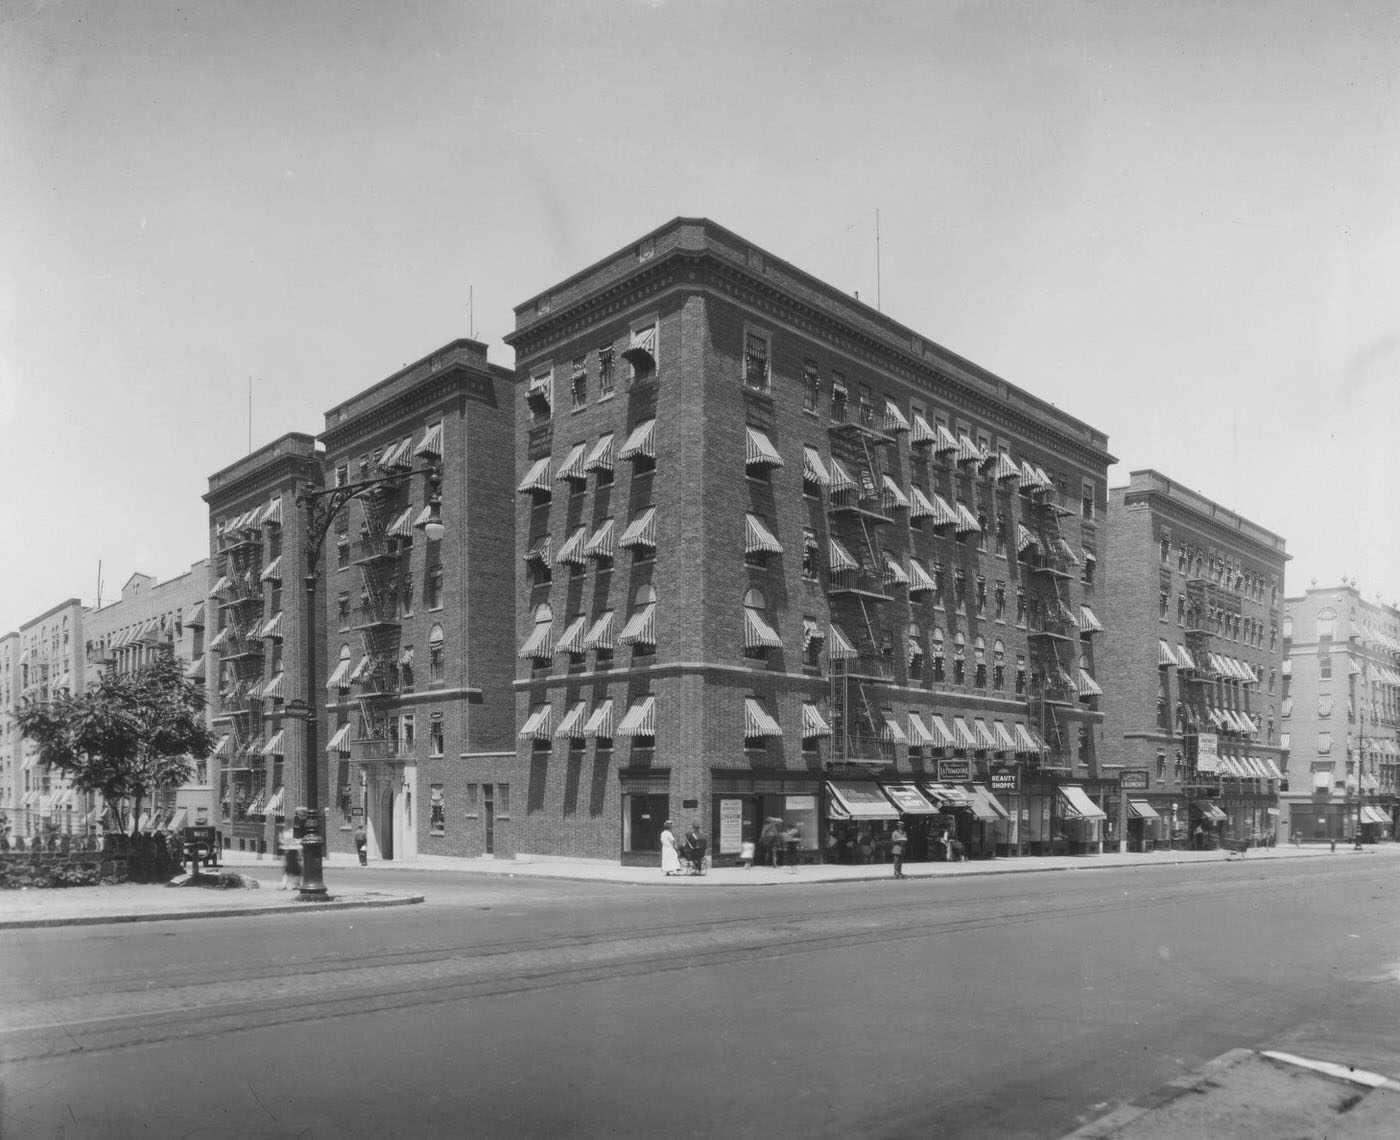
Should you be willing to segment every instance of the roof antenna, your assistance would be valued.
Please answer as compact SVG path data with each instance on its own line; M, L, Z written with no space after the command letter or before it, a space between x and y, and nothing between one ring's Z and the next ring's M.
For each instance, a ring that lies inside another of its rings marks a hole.
M468 304L469 310L469 339L475 339L476 335L474 321L474 308L473 287L469 285L469 300Z
M880 212L878 207L875 212L876 268L877 266L877 312L882 312L881 303L880 243Z

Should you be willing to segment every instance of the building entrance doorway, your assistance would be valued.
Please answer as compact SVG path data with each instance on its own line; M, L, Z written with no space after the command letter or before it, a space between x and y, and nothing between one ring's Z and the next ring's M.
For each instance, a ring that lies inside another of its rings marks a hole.
M392 860L394 856L394 795L392 787L385 787L380 794L378 817L376 823L376 832L382 860Z

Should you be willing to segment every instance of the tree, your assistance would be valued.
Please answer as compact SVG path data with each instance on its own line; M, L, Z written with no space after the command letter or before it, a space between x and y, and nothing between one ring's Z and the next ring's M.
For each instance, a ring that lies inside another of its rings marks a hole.
M131 673L105 672L94 687L76 696L65 693L45 703L27 703L16 716L21 733L37 743L40 762L64 772L80 790L100 793L116 814L125 798L132 802L131 823L134 834L143 801L149 795L184 784L192 776L192 761L207 759L216 743L204 717L205 700L202 688L184 677L183 664L173 656L165 656Z

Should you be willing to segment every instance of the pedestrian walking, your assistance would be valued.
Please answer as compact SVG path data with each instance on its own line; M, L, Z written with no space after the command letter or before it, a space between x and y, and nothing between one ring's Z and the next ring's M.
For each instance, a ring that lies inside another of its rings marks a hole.
M753 865L755 856L755 843L750 840L741 841L740 850L740 861L744 869L751 869Z
M901 879L906 878L903 869L905 846L909 840L902 822L897 822L890 836L894 878Z
M281 842L283 859L283 872L279 889L300 889L302 873L301 853L291 829L283 831Z
M765 818L758 840L759 863L767 863L776 869L779 865L781 838L780 826L783 820L773 817Z
M367 836L363 824L359 824L354 831L354 842L358 856L359 862L361 866L367 866Z
M672 821L666 820L660 833L661 855L661 865L664 874L668 876L678 874L680 870L680 864L677 849L675 836L672 830Z

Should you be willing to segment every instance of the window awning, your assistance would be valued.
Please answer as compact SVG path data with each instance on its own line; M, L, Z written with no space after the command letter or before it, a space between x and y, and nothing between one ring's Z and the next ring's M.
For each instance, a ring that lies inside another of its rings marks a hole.
M957 463L980 463L984 461L986 456L982 449L964 433L958 435L957 446Z
M917 560L911 557L908 564L909 586L910 595L936 590L936 584L932 578Z
M1009 813L989 790L982 786L974 784L968 784L965 789L973 795L973 800L970 806L974 817L984 822L989 822L1009 819Z
M385 471L410 467L412 462L411 457L412 438L408 437L393 443L386 447L379 460L379 467Z
M636 701L629 709L617 729L617 735L631 737L646 737L655 735L654 695L648 695Z
M829 818L836 819L871 820L895 820L899 818L899 812L882 792L877 784L851 781L827 781L826 786Z
M911 710L907 717L909 745L918 747L935 745L935 739L923 721L919 713Z
M1269 773L1269 778L1277 780L1281 780L1285 778L1284 772L1280 769L1275 759L1272 756L1266 755L1261 758Z
M1078 671L1077 691L1082 696L1096 696L1103 695L1103 690L1088 671L1081 667Z
M328 678L325 685L327 690L338 688L345 689L349 687L349 679L347 675L351 665L351 658L347 656L339 659L335 669Z
M811 702L804 702L802 706L801 718L803 739L812 739L822 737L830 737L832 733L830 727L816 704Z
M586 560L585 545L588 530L583 526L579 526L571 534L561 547L553 559L556 564L569 564L584 565Z
M586 471L613 471L613 445L614 437L613 433L609 432L600 436L588 454L584 466Z
M614 642L612 631L613 611L609 610L603 613L593 621L583 640L584 651L595 650L610 650L614 648Z
M1177 659L1179 667L1188 670L1195 671L1196 666L1193 658L1184 646L1178 643L1176 650Z
M828 653L831 660L848 660L856 658L858 654L853 644L837 624L829 622L830 637L828 641Z
M1023 553L1028 549L1038 549L1039 544L1036 535L1023 524L1017 523L1017 545L1018 553Z
M973 532L980 533L981 529L979 522L964 503L958 502L956 506L956 518L955 529L957 533L966 533Z
M585 738L611 738L613 734L613 718L612 713L613 703L611 699L604 699L591 713L584 728Z
M261 699L265 701L278 700L283 700L283 686L284 676L283 672L278 672L268 681L261 694Z
M831 478L830 489L833 494L837 494L859 489L860 485L850 474L842 463L833 457L831 464Z
M905 815L924 815L937 814L939 809L928 801L913 783L884 783L879 786L889 800Z
M980 748L988 750L997 750L999 744L983 718L974 718L973 723L974 735Z
M535 707L528 715L518 735L520 739L551 740L552 705L546 703Z
M1057 788L1061 806L1067 815L1086 820L1107 819L1106 813L1091 801L1079 785L1061 785Z
M1025 725L1016 722L1013 726L1018 752L1035 753L1043 751L1037 744Z
M891 712L882 712L880 716L880 724L877 731L880 740L885 743L894 744L902 744L907 743L907 738L896 716Z
M929 719L932 734L934 738L933 745L940 748L952 748L957 746L957 739L949 728L943 716L938 714L930 714Z
M767 622L761 613L752 607L745 607L744 649L765 648L782 648L782 641L780 636Z
M412 454L415 456L430 455L436 458L441 458L442 452L443 424L441 420L428 426L422 439L413 450Z
M282 627L283 611L277 611L261 628L258 635L260 638L281 639L282 635Z
M205 602L202 600L196 603L188 615L184 617L183 624L187 626L202 628L204 627Z
M1228 815L1213 802L1202 800L1192 802L1192 806L1207 820L1213 822L1220 822L1228 820Z
M562 719L554 734L555 738L564 738L583 739L587 705L587 701L579 700L572 705Z
M1131 818L1146 819L1161 819L1159 813L1145 800L1130 800L1128 802L1128 810Z
M655 507L648 507L642 513L631 520L619 541L619 545L624 548L641 547L654 548L656 543L655 536Z
M270 756L283 755L284 751L283 741L284 737L284 730L278 730L271 737L262 749L262 754Z
M898 508L909 509L910 501L902 489L889 474L885 474L882 479L886 494Z
M261 513L259 520L260 525L273 525L280 526L282 522L282 496L278 495L271 500L267 506Z
M998 452L992 474L997 481L1020 481L1021 473L1019 468L1006 452Z
M830 570L834 572L848 571L858 569L858 563L840 540L833 537L829 539L829 548Z
M527 494L534 492L550 492L549 472L550 462L549 458L545 457L538 460L531 466L517 488L518 493Z
M1170 645L1165 640L1159 639L1159 656L1158 663L1159 667L1176 667L1178 663L1177 659Z
M204 655L198 655L184 671L185 678L190 679L197 679L201 680L205 678L206 671Z
M941 454L958 451L959 447L958 441L945 424L939 423L936 427L936 436L934 449L936 454Z
M211 595L217 596L221 596L232 589L232 580L226 575L222 575L216 582L210 590Z
M335 752L349 752L348 743L352 725L348 722L339 727L329 741L325 749L326 753Z
M904 568L893 555L886 553L885 558L885 576L887 581L905 585L909 585L909 576Z
M957 747L976 749L980 747L977 739L964 717L953 716L953 724Z
M916 519L935 516L936 512L934 505L920 488L912 485L910 491L910 511L911 519Z
M973 797L964 789L952 784L938 783L923 783L923 791L941 808L949 808L953 809L970 807Z
M611 517L604 520L588 540L584 552L586 558L612 558L614 549L614 521Z
M767 554L783 554L783 548L758 515L746 512L746 531L745 550L746 554L762 553Z
M1082 633L1089 633L1104 632L1104 627L1089 606L1081 604L1079 608L1079 628Z
M260 574L260 581L265 582L280 582L281 578L280 567L281 555L277 555L267 565Z
M655 646L656 642L655 623L655 603L648 603L629 617L617 639L619 644Z
M779 468L784 465L782 458L766 433L752 426L746 426L746 467L756 467Z
M655 459L654 429L655 419L649 419L636 426L627 438L618 454L618 459L633 460L639 457Z
M804 480L815 483L820 486L831 486L831 477L822 461L820 454L816 449L809 445L804 445Z
M568 624L555 647L555 654L582 654L586 652L584 641L587 620L586 616L578 616Z
M387 537L398 538L412 538L413 508L410 506L402 511L394 520L386 532Z
M887 398L885 402L885 409L884 428L887 434L910 431L910 424L897 404Z
M574 445L556 470L555 480L560 482L567 481L586 482L588 473L585 464L586 444L581 442Z
M996 750L1004 752L1015 752L1019 750L1017 742L1012 733L1003 722L998 720L992 723L997 741Z
M745 729L744 734L746 738L768 737L780 737L784 734L781 726L768 712L760 701L754 698L746 698L744 708Z
M537 622L517 655L522 659L546 659L552 657L553 653L552 632L552 622Z
M656 367L656 326L652 324L632 332L628 347L620 354L636 368L645 371Z
M935 432L923 415L915 412L912 416L912 424L910 440L911 445L919 445L931 443L936 440Z

